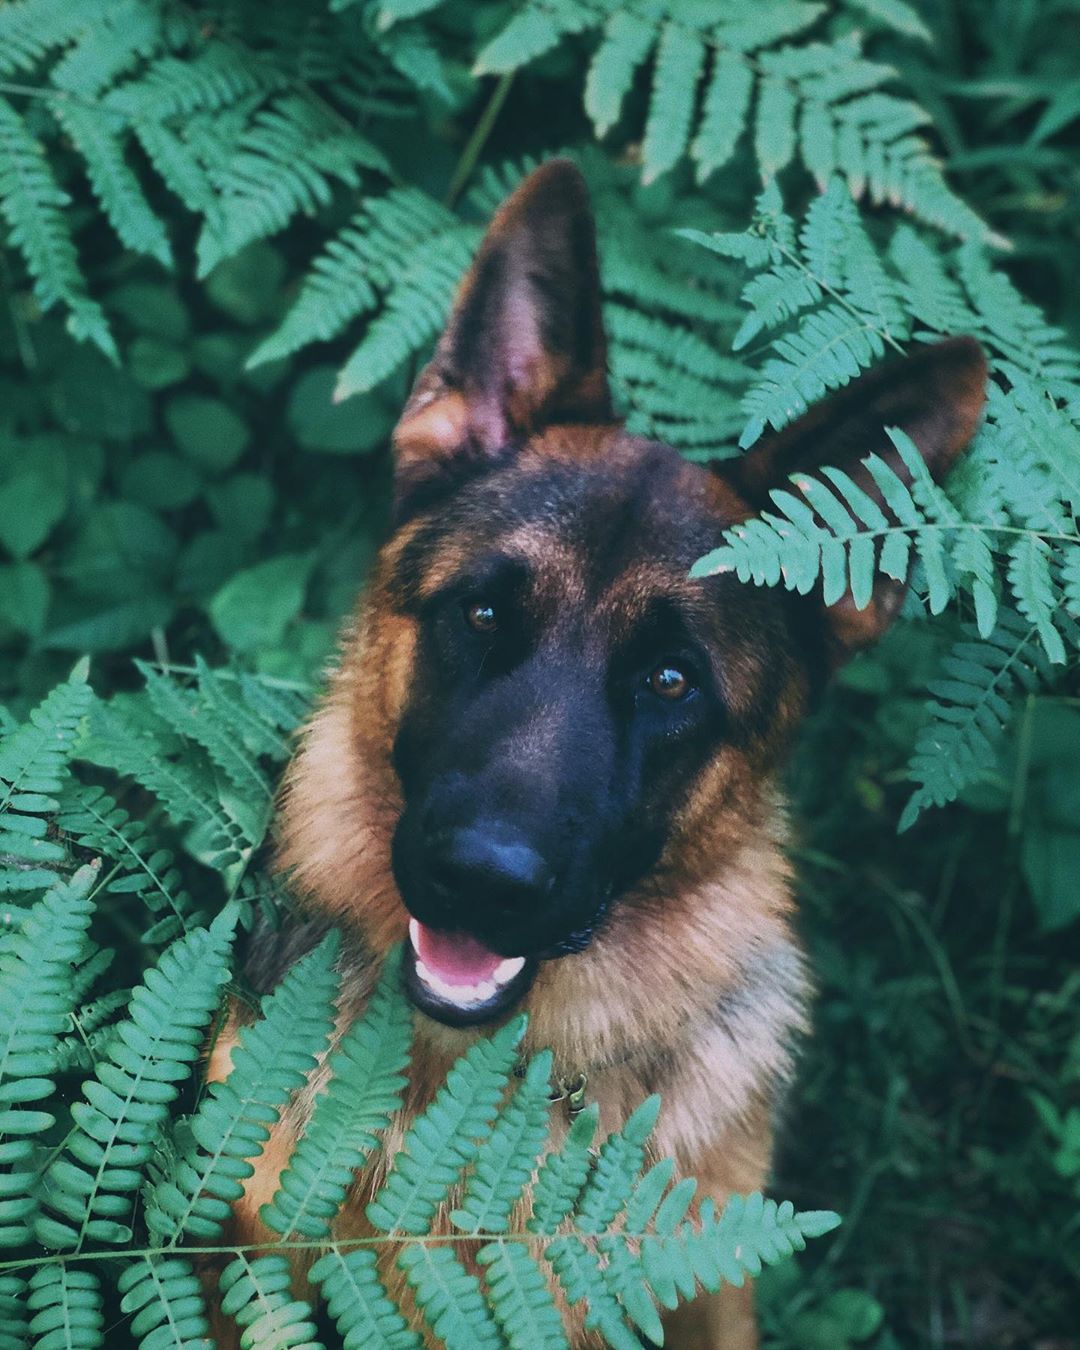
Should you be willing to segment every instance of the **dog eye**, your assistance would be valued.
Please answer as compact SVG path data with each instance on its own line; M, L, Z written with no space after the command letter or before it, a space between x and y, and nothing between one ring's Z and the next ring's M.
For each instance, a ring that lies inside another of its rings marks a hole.
M470 628L479 633L490 634L498 629L498 622L494 607L485 600L476 600L468 603L465 607L465 619Z
M694 688L690 674L678 666L664 661L652 670L647 679L647 684L654 694L667 701L674 702L684 699Z

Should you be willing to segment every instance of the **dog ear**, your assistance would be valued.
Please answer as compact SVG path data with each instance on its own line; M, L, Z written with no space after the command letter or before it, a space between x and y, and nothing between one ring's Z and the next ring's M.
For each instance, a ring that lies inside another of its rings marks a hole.
M879 456L908 484L912 478L884 428L899 427L913 440L936 482L942 481L975 433L984 402L987 366L978 342L962 336L926 346L864 374L777 433L762 439L746 455L716 467L755 511L767 506L769 490L783 486L796 491L787 481L791 474L811 474L829 465L843 470L891 517L873 478L862 462L870 453ZM880 638L902 605L906 584L877 574L869 603L858 609L850 591L825 611L831 659L836 663Z
M451 316L432 360L419 377L394 436L399 490L411 491L462 457L473 462L492 458L520 436L554 421L606 421L611 417L594 227L586 185L575 164L558 158L533 171L497 212L458 294Z

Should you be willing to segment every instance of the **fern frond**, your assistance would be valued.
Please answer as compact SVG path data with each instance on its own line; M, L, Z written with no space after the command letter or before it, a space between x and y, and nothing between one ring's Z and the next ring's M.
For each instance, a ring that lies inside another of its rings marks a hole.
M317 1338L313 1311L305 1301L293 1297L291 1286L292 1278L287 1258L280 1255L267 1255L252 1259L241 1252L223 1271L220 1280L222 1313L233 1318L242 1329L241 1346L246 1350L324 1350Z
M593 26L596 21L595 11L581 0L543 0L542 4L532 0L511 17L505 28L485 44L475 60L474 74L504 74L536 59L557 45L564 36Z
M0 10L0 75L6 76L33 69L52 51L66 44L76 37L86 25L96 23L107 6L93 0L89 4L73 5L62 0L13 0Z
M46 838L49 816L59 808L57 797L69 776L68 764L82 720L93 702L93 693L86 680L86 669L81 663L68 681L56 687L30 714L26 722L0 739L0 854L5 864L0 872L0 891L35 890L58 879L49 864L62 862L66 856L63 846Z
M414 1291L416 1302L428 1324L447 1350L502 1350L506 1343L485 1300L478 1280L466 1271L451 1248L418 1242L404 1247L397 1261Z
M614 1219L626 1203L645 1155L645 1147L655 1125L660 1107L660 1097L653 1095L634 1111L620 1130L610 1134L603 1144L574 1211L576 1225L582 1232L595 1233L603 1231Z
M1010 551L1007 572L1007 577L1017 611L1035 627L1049 661L1054 664L1065 664L1066 652L1063 638L1052 620L1060 599L1051 567L1052 553L1049 544L1038 536L1027 534L1020 537Z
M8 224L10 244L22 254L32 279L34 294L43 312L61 304L68 312L66 326L74 337L91 341L114 362L119 357L102 307L90 295L79 263L65 210L71 200L56 182L44 151L10 103L0 96L0 214Z
M227 962L236 915L234 907L226 906L208 929L196 929L170 946L132 994L127 1020L121 1023L94 1078L83 1084L85 1097L71 1108L75 1126L62 1153L46 1174L43 1206L53 1214L40 1216L35 1225L36 1237L48 1247L78 1250L87 1239L115 1245L130 1241L132 1233L127 1218L169 1107L199 1056L206 1027L229 973Z
M245 797L268 803L272 800L273 790L268 778L235 731L231 719L222 719L212 704L202 699L199 691L184 688L176 681L159 673L146 663L137 661L136 666L145 679L150 705L162 720L172 731L201 745L211 759Z
M82 160L89 183L108 220L124 247L133 252L154 258L166 267L173 266L172 249L163 223L146 200L135 173L125 159L124 146L117 133L123 125L100 110L69 102L60 104L56 116Z
M924 809L953 801L964 788L985 776L996 765L999 741L1012 712L1012 698L1018 690L1034 691L1046 681L1051 667L1041 647L1038 629L1009 609L1000 610L996 629L981 642L975 629L954 646L942 664L942 675L927 686L932 699L926 706L927 719L918 736L908 775L918 786L905 807L899 827L902 831L911 827Z
M312 1115L280 1179L277 1193L259 1213L264 1223L284 1237L297 1233L308 1239L326 1236L357 1170L361 1167L401 1101L412 1034L411 1011L400 989L400 953L398 949L387 958L378 984L364 1012L339 1041L328 1062L329 1084L315 1101Z
M554 1233L573 1210L592 1169L592 1145L598 1121L598 1107L593 1103L574 1119L559 1149L549 1152L541 1165L531 1194L532 1214L527 1225L530 1231L539 1234Z
M204 920L203 912L196 909L178 868L172 851L159 845L145 820L136 820L99 786L72 784L62 795L56 820L59 829L83 848L105 856L119 866L121 874L111 876L109 892L135 894L159 920L140 935L144 943L158 943L169 940Z
M138 1339L143 1350L209 1350L213 1343L209 1338L210 1326L201 1282L190 1261L182 1258L141 1257L129 1264L119 1277L116 1287L121 1296L121 1311L131 1317L130 1333Z
M38 1177L33 1138L56 1123L52 1112L30 1109L29 1103L41 1103L54 1095L55 1055L77 997L75 965L86 954L86 939L93 908L89 895L100 871L96 865L82 867L69 882L55 884L29 911L0 954L0 1122L0 1162L5 1170L0 1198L0 1247L19 1246L30 1239L38 1206L37 1189Z
M319 1287L342 1340L344 1350L420 1350L422 1343L420 1335L408 1325L398 1309L388 1296L378 1274L378 1255L370 1249L357 1248L344 1252L335 1247L323 1255L311 1269L309 1279Z
M703 183L717 170L729 162L745 127L754 86L754 76L751 66L739 52L719 48L715 54L698 130L690 149L691 156L695 162L697 183Z
M627 8L620 8L610 15L605 25L603 38L592 58L586 81L584 94L585 108L595 127L598 136L605 136L619 118L624 100L631 87L635 73L647 58L656 41L656 32L652 23Z
M674 21L669 21L661 31L653 80L653 89L642 148L643 182L650 183L672 168L682 157L689 142L695 108L696 86L706 60L706 49L701 37Z
M199 275L206 276L221 260L233 256L248 243L277 233L297 214L312 215L332 202L334 180L352 187L358 186L360 168L389 174L389 166L383 154L368 139L343 126L314 101L290 93L257 111L248 123L224 163L210 173L220 200L220 214L198 242Z
M165 1243L175 1243L186 1235L205 1242L218 1236L233 1204L243 1193L243 1181L255 1171L250 1161L259 1155L281 1110L292 1093L303 1086L329 1041L338 981L333 967L340 942L334 931L292 967L275 990L263 999L259 1020L242 1030L232 1054L232 1069L225 1080L211 1083L188 1127L191 1139L147 1198L145 1222L153 1235Z
M558 1308L555 1304L546 1275L526 1246L517 1242L487 1244L477 1252L476 1260L484 1269L484 1281L493 1313L511 1350L570 1350Z
M547 1134L552 1056L544 1051L530 1061L523 1080L499 1116L469 1178L461 1205L451 1213L451 1220L462 1232L507 1232L512 1207L519 1202L533 1171L538 1153Z
M414 250L426 253L435 237L457 227L456 217L426 195L412 188L393 190L384 197L372 200L328 245L323 255L317 260L296 301L279 329L258 347L249 360L250 366L281 358L314 341L328 340L343 332L350 322L376 308L380 296L390 288Z
M91 720L92 742L82 748L84 757L134 779L160 800L174 824L193 826L185 842L189 850L205 864L223 871L244 860L263 837L267 816L265 801L254 819L250 811L242 821L229 812L221 800L211 773L192 755L180 755L147 727L133 725L119 710L99 704Z
M742 405L748 419L738 444L745 449L759 439L767 426L780 429L829 391L844 386L885 353L885 342L871 320L840 305L828 305L805 317L798 330L776 339L772 345L776 354L765 363L760 381L746 394Z
M28 1283L27 1308L31 1314L29 1330L34 1346L40 1350L95 1350L104 1344L104 1313L100 1285L96 1273L91 1270L72 1268L63 1263L47 1263L36 1269Z
M516 1058L525 1023L521 1016L510 1021L489 1039L477 1042L457 1061L432 1103L414 1122L394 1159L385 1181L365 1210L369 1219L382 1232L424 1233L439 1205L455 1181L461 1168L477 1156L481 1142L489 1138L492 1120Z
M438 237L437 246L415 251L387 294L383 310L370 324L364 337L340 371L334 397L339 401L357 393L368 392L399 369L411 358L429 348L443 326L461 278L471 260L478 236L473 226L459 225Z
M29 1343L28 1311L26 1307L26 1282L20 1276L13 1274L0 1275L0 1350L24 1350Z

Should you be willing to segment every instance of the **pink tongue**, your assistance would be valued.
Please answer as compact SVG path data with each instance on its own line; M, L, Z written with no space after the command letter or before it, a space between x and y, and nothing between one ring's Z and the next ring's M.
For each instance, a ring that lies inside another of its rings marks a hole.
M418 955L428 969L448 984L467 986L478 984L490 978L503 959L466 934L437 932L417 923Z

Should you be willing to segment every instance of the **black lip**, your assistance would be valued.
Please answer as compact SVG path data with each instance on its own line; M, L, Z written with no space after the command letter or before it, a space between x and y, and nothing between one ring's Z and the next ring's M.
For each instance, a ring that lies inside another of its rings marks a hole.
M527 957L525 965L515 978L499 989L493 998L483 1003L462 1007L440 998L423 983L416 971L416 954L411 943L406 943L403 965L403 975L406 994L417 1009L440 1024L458 1028L482 1025L503 1016L514 1008L529 990L539 969L539 960Z

